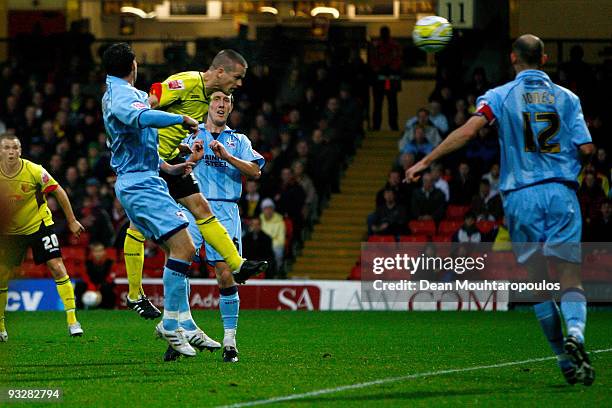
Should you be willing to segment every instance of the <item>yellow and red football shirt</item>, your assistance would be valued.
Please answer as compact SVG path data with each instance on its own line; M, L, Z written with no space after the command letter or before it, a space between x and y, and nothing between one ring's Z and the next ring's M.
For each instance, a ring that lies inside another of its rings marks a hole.
M188 71L179 73L172 75L162 82L153 84L150 90L150 94L155 95L159 102L158 108L165 111L176 114L189 116L201 123L205 120L209 107L210 99L206 94L206 88L200 71ZM159 141L159 153L161 158L165 160L170 160L178 155L178 146L189 132L180 125L175 125L158 129Z
M0 168L0 183L2 183L7 193L12 212L12 216L5 233L11 235L27 235L32 234L38 231L42 222L45 226L49 226L53 224L51 212L48 208L46 198L46 194L52 192L58 188L58 184L43 167L27 160L21 159L21 167L17 174L11 177L7 177Z

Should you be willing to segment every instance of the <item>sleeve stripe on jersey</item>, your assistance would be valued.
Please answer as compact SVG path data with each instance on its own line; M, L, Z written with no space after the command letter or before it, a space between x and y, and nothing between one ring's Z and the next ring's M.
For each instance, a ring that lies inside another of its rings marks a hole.
M51 185L44 189L43 192L44 194L48 194L56 190L59 186L60 185L54 184L56 185Z
M161 101L162 92L163 88L162 89L162 84L158 82L159 83L154 83L151 87L149 93L156 96L159 102L160 101Z
M494 115L492 110L489 105L485 104L482 104L477 110L474 115L484 116L489 124L493 122L495 119L495 115Z

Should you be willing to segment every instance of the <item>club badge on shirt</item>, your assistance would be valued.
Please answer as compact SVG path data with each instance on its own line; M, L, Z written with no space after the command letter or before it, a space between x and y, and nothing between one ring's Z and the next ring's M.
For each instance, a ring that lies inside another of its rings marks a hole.
M168 89L172 90L176 90L185 89L184 85L183 80L170 80L172 81L168 81Z

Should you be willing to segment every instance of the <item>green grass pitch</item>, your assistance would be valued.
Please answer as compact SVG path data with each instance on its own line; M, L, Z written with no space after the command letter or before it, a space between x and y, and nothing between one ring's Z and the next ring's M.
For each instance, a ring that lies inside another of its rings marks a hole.
M64 405L78 407L120 407L217 406L254 401L406 375L489 365L551 356L549 349L532 312L417 312L335 312L241 311L238 340L241 361L236 365L221 362L221 353L199 353L197 357L170 363L161 361L167 343L153 338L154 322L141 320L133 311L90 311L78 313L86 336L72 339L68 337L63 312L8 313L9 343L0 344L0 388L62 388ZM597 377L593 387L566 386L553 360L427 376L297 399L275 404L282 406L473 406L608 406L612 400L612 351L592 355ZM587 342L589 350L612 349L612 312L589 312L587 331ZM211 337L221 340L222 328L218 311L196 311L193 317Z

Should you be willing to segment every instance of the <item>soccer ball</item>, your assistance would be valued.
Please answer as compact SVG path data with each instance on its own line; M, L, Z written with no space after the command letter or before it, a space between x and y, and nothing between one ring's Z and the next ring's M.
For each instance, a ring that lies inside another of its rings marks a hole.
M412 34L414 43L416 46L427 52L436 52L441 50L449 43L452 38L453 31L452 26L445 18L437 16L426 16L417 21Z
M85 306L89 308L93 308L98 306L101 303L102 297L101 293L98 291L93 291L89 290L84 293L82 297L82 301Z

